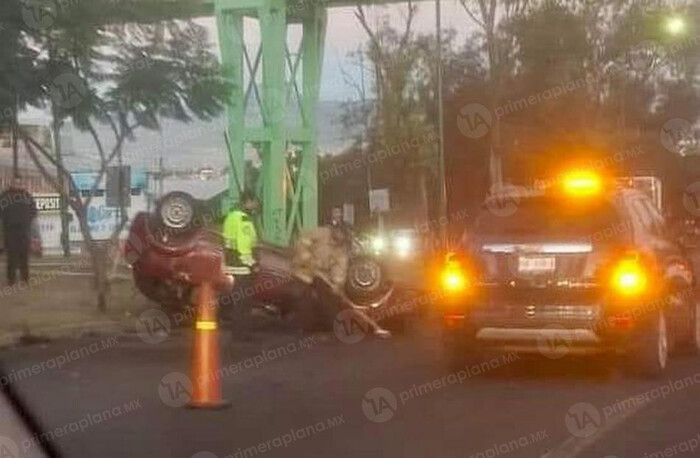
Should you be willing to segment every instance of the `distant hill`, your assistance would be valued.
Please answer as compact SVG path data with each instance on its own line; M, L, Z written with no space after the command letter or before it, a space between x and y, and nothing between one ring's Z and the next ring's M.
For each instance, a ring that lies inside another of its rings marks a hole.
M194 121L190 123L184 123L167 120L163 122L161 131L138 130L133 141L127 142L124 147L124 161L132 166L155 170L162 155L165 169L185 169L207 167L218 169L228 166L223 132L226 120L223 116L209 122ZM346 135L340 121L342 113L342 102L322 102L319 107L319 154L337 154L346 148L351 142L350 136ZM73 170L93 168L97 166L94 142L88 134L79 131L69 124L61 131L67 165ZM100 126L100 133L103 138L111 139L111 134L107 126ZM259 122L259 113L251 112L248 117L249 124ZM107 147L111 146L113 142L107 142ZM290 115L290 122L294 121Z

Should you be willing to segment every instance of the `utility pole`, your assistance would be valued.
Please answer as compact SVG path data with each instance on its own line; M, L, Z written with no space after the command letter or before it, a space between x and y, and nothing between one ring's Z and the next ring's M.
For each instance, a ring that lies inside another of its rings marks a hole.
M440 222L447 222L447 194L446 179L444 141L444 124L443 101L443 88L442 79L443 75L442 62L442 43L441 20L441 4L440 0L435 0L436 22L437 54L437 90L438 130L438 141L440 201ZM440 223L440 241L443 248L447 248L447 225Z
M19 98L15 93L15 102L12 114L11 127L11 142L13 158L13 177L15 178L19 177L18 150L18 143L19 129L18 118L19 102Z
M366 135L370 125L370 119L367 110L365 79L364 52L360 49L359 55L360 59L361 81L361 90L362 112L364 117L363 130L361 137L361 149L365 160L366 176L367 196L368 208L370 208L369 197L372 187L372 180L371 165L368 159L369 152L365 150Z
M56 163L57 177L57 183L59 190L59 205L61 229L60 240L64 257L70 257L69 219L68 212L68 196L71 191L65 180L64 173L64 166L60 133L63 122L60 118L60 112L58 103L52 96L50 105L51 113L51 130L52 145L54 156ZM57 71L54 67L56 58L54 46L50 46L48 52L52 72Z
M62 122L59 118L58 108L55 101L52 100L51 104L52 118L51 136L53 141L52 146L56 163L57 177L57 182L59 189L59 206L61 229L60 241L64 257L70 257L69 225L67 193L71 191L67 189L65 178L63 173L64 167L60 133Z

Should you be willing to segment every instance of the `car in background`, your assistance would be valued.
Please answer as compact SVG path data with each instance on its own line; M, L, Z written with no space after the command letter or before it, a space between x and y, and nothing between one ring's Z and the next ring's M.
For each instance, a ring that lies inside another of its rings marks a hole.
M369 251L378 256L387 256L396 260L408 260L418 258L422 255L423 251L422 241L419 234L415 229L407 228L397 228L399 229L389 230L382 233L371 235L367 241Z
M693 287L695 282L691 265L684 257L677 241L672 239L663 217L647 194L635 189L608 186L605 180L594 175L575 175L551 189L491 197L487 201L460 249L447 255L439 275L445 349L452 366L478 362L487 350L512 351L519 353L536 353L555 358L569 354L611 352L626 358L625 366L637 374L658 375L665 370L670 352L697 353L700 346L700 330Z

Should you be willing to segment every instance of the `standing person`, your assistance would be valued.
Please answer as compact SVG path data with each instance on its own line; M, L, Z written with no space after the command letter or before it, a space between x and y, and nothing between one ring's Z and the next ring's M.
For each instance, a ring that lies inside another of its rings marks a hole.
M252 300L250 296L250 289L253 285L252 276L252 268L254 263L253 250L258 242L258 236L254 222L254 218L260 210L260 204L256 196L251 191L245 191L240 196L239 205L226 216L223 226L223 233L226 263L234 274L234 289L228 296L231 303L232 333L233 337L242 340L250 340L249 329L250 314L252 307Z
M37 213L35 202L29 193L25 190L21 177L15 177L11 186L0 195L0 216L3 226L4 244L7 255L7 280L9 285L15 285L17 272L19 269L21 281L27 282L29 278L29 256L31 236L31 225Z
M349 242L352 237L353 229L351 225L344 220L343 215L343 210L341 206L334 206L331 210L330 226L339 229L343 232L346 239Z

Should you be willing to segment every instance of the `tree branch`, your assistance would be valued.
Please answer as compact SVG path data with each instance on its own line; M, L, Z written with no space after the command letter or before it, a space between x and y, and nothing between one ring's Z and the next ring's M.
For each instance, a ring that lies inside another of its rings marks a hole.
M125 131L122 131L117 138L117 142L110 154L101 164L98 174L90 190L90 193L86 201L86 205L89 205L100 183L106 172L107 168L120 151L124 141L139 124L138 123L133 126L127 126Z
M486 26L470 9L467 4L467 0L460 0L460 3L465 11L475 23L483 29L486 30Z
M35 152L34 147L37 146L37 148L45 157L50 158L42 147L31 138L23 135L22 139L31 158L43 176L59 194L65 196L66 194L65 190L60 187L58 182L43 164ZM81 214L84 210L85 206L79 197L74 199L71 198L70 189L67 195L69 204L77 214ZM76 189L75 183L73 182L72 178L68 173L69 184L69 188Z
M401 45L400 44L401 51L404 48L410 36L412 25L414 19L417 6L409 0L408 3L408 15L406 20L406 24L403 35L400 41Z
M64 166L59 164L53 156L40 144L35 140L21 128L18 128L19 134L26 146L28 143L39 151L43 157L45 157L51 164L57 168L58 172L63 174L68 179L69 187L69 194L71 190L78 190L69 171ZM65 190L60 189L57 185L55 187L58 192L65 194ZM52 175L46 171L45 175L48 179L52 179L53 175ZM44 165L40 163L37 163L38 168ZM35 153L33 157L39 160ZM31 156L32 151L30 151Z

